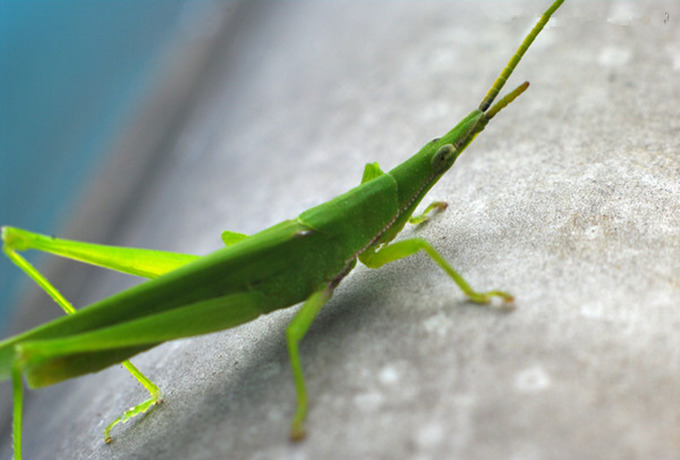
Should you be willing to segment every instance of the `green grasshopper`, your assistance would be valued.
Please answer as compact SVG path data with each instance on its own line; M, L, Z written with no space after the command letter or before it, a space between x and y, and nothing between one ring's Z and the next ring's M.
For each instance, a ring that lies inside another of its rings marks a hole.
M296 440L304 436L307 399L298 346L320 309L331 297L334 290L359 261L373 269L424 250L474 303L489 303L495 296L508 305L514 300L510 294L499 290L478 292L423 238L412 238L391 242L408 222L417 224L427 219L430 212L447 206L442 202L431 203L421 215L413 216L414 211L426 194L495 115L527 89L529 84L525 82L491 106L496 97L532 42L564 0L556 0L543 14L491 87L479 106L442 137L431 141L409 159L385 174L376 163L367 163L359 186L298 216L250 236L228 231L221 234L226 247L204 257L178 253L98 245L54 238L11 227L2 227L3 249L7 256L41 286L68 315L0 342L0 379L12 379L14 403L14 458L21 458L21 431L24 375L30 387L38 388L99 370L120 362L150 391L150 398L122 414L104 430L107 443L114 426L146 411L161 400L161 391L126 359L170 340L215 332L249 322L264 314L303 302L286 332L297 398L297 408L291 423L291 437ZM76 311L51 283L17 252L33 249L151 279L146 282Z

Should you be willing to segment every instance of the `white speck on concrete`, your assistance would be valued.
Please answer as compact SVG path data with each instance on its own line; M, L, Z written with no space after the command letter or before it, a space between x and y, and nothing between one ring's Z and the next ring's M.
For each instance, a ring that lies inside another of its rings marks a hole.
M396 384L400 379L400 375L398 370L394 366L390 365L386 365L380 370L378 378L381 383L386 386L390 386Z
M640 18L640 14L635 6L634 2L620 2L612 5L610 12L607 18L607 22L613 24L626 26L632 24L636 19Z
M423 448L430 448L436 445L441 442L444 436L445 429L438 423L432 422L418 429L416 436L416 441L419 446Z
M375 411L383 405L385 397L381 393L375 392L367 392L358 395L354 397L354 403L358 406L360 410L366 413L370 413Z
M601 236L602 232L601 228L597 225L593 225L584 231L584 235L587 239L592 240L593 240Z
M516 374L514 379L515 387L519 392L530 393L542 391L549 387L551 383L550 377L542 367L538 366L532 366L521 371Z
M585 304L580 308L580 312L584 317L593 319L600 318L604 316L603 310L604 310L602 303L597 301Z
M284 414L284 412L277 408L270 408L267 413L267 416L270 421L277 422L284 420L287 420L288 416L288 414Z
M526 444L521 446L513 453L508 457L511 460L535 460L540 459L544 457L536 446Z
M435 334L439 337L446 337L451 327L449 318L445 315L441 313L438 313L429 317L422 322L423 326L426 331L431 334Z
M612 47L605 47L600 53L598 57L598 63L605 67L615 67L622 66L628 64L632 57L632 53L629 49L625 49L618 47Z
M664 47L667 52L671 61L671 66L673 71L680 71L680 44L672 43L674 44L669 44Z

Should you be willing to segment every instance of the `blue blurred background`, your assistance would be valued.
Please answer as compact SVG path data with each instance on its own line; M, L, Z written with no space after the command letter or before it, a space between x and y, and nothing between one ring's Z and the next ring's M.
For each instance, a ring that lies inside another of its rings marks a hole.
M159 69L159 58L181 19L187 0L137 1L51 1L31 2L0 0L0 225L10 225L48 234L59 234L97 165L109 151L126 118L137 109L136 103L148 89ZM22 289L30 280L6 258L0 259L0 331L5 330ZM37 254L26 253L30 260L35 261Z

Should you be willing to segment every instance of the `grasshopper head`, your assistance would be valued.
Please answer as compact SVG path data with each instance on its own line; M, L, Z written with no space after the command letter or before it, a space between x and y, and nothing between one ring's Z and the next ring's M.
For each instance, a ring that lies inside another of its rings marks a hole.
M492 99L486 98L485 103L462 119L457 125L442 137L431 141L418 152L406 161L388 172L397 181L399 193L398 199L400 209L411 212L427 192L454 163L457 158L484 128L494 116L528 88L529 82L525 82L500 100L491 107Z
M513 101L528 88L530 82L524 82L504 97L491 107L480 105L479 109L473 111L454 127L451 131L441 138L431 142L432 155L431 159L432 173L440 175L447 171L453 164L457 158L462 152L486 126L493 117Z
M454 128L441 138L434 140L425 148L429 147L431 174L436 176L440 176L450 168L458 157L474 139L478 133L482 131L486 125L488 121L485 116L485 113L479 110L475 110L458 123Z

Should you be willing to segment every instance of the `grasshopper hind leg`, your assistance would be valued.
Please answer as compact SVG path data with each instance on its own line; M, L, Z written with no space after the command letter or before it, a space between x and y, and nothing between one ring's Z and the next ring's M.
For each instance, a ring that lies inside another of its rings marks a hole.
M125 423L134 417L145 413L154 406L163 402L163 397L159 387L138 370L130 361L125 361L121 364L150 392L150 397L141 403L128 409L113 421L105 428L104 433L105 442L110 443L112 439L110 434L113 427L121 423Z
M57 239L10 227L2 227L3 251L8 258L40 286L62 309L67 314L73 314L77 311L71 304L54 286L50 281L22 256L17 252L29 249L36 249L54 253L75 259L74 253L85 250L86 256L81 255L76 259L88 263L95 263L104 267L135 274L132 269L124 270L114 264L108 266L102 261L109 260L114 260L120 248L97 245ZM150 393L150 397L140 404L129 409L106 427L104 434L106 443L111 441L110 432L113 427L147 411L153 406L162 402L162 394L158 386L142 373L128 360L121 363ZM23 395L21 377L14 377L14 398L15 402L14 417L15 450L18 438L20 444L22 419L21 414ZM190 261L194 256L166 253L157 253L162 255L163 268L154 267L156 271L161 271L167 267L172 267ZM158 255L152 251L139 250L144 256L145 263L150 264L155 256L158 261ZM145 268L144 272L152 272Z

